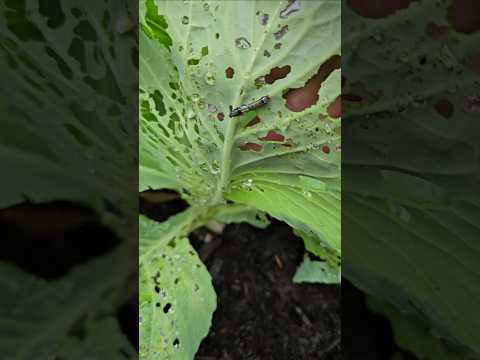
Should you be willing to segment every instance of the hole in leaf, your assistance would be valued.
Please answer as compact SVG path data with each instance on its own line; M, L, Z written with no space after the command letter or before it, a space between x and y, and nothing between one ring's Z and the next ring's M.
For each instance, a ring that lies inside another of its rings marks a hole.
M79 22L79 23L74 29L74 33L78 35L82 40L87 41L96 41L97 39L97 35L95 29L91 26L89 22L85 20L83 20Z
M172 307L173 306L169 303L168 303L163 307L163 311L166 315L169 312Z
M259 139L263 141L264 141L283 142L285 139L286 138L282 135L272 130L270 130L267 134L267 135Z
M71 10L71 14L76 18L80 18L78 17L82 16L82 11L78 8L72 8Z
M82 41L77 37L75 37L72 41L68 50L68 54L79 62L81 66L81 70L85 72L86 70L86 63L85 46L83 41Z
M166 110L163 101L163 96L160 92L159 90L155 90L150 96L154 101L155 107L160 116L164 116L166 114Z
M288 31L288 25L286 25L281 28L281 29L274 33L274 36L276 40L280 40Z
M341 115L341 108L342 104L341 101L341 96L337 96L337 97L327 108L327 113L333 118L339 118Z
M337 55L334 55L324 63L320 67L317 73L310 79L306 83L304 87L295 89L291 89L284 94L283 97L286 101L286 105L288 109L294 112L299 112L315 104L318 100L318 92L322 84L334 70L339 69L341 64L341 56Z
M228 67L225 71L226 77L229 79L233 78L234 74L234 69L232 67Z
M263 146L259 144L250 142L248 142L238 147L243 151L250 151L259 152L262 150Z
M287 66L280 67L276 67L272 69L271 69L270 73L265 76L265 82L268 84L272 84L276 81L284 78L290 73L291 69L290 65L285 65Z
M52 28L57 28L64 24L65 20L65 15L62 10L62 6L61 5L60 0L40 0L38 8L39 9L39 13L43 15L44 17L48 18L47 25Z

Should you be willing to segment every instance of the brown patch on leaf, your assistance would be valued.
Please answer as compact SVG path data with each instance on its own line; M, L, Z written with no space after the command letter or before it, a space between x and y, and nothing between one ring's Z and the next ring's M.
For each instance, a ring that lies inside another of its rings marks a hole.
M347 0L347 5L355 12L361 16L368 18L377 19L383 18L391 15L395 13L396 11L408 8L412 2L417 0L378 0L374 1L356 0Z
M325 144L322 148L322 150L325 154L329 154L330 152L330 147L326 145Z
M285 65L287 66L280 67L276 67L271 69L270 73L265 76L265 83L269 84L273 84L276 81L284 78L290 73L291 69L290 65Z
M266 141L283 142L285 139L286 138L282 135L272 130L270 130L267 134L267 135L261 138L259 140Z
M342 103L342 101L341 96L337 96L337 97L327 108L327 112L331 118L337 118L341 117Z
M224 113L222 112L221 112L217 114L217 118L219 121L223 121L225 117Z
M290 148L293 147L297 146L296 145L291 138L287 139L282 145L282 146Z
M324 63L320 67L317 73L310 79L306 83L304 87L295 89L290 89L283 97L286 101L286 105L288 109L294 112L299 112L315 104L318 100L318 92L322 84L334 70L339 69L341 65L341 56L337 55L334 55Z
M234 74L234 69L232 67L228 67L225 71L226 77L229 79L233 78Z
M442 116L449 119L453 116L454 112L454 108L452 104L449 100L445 99L440 99L435 105L435 110Z
M242 151L252 151L259 152L262 150L263 146L260 144L248 142L244 144L239 147Z
M475 32L480 30L480 1L464 0L453 0L452 4L448 9L447 19L455 31L468 34Z

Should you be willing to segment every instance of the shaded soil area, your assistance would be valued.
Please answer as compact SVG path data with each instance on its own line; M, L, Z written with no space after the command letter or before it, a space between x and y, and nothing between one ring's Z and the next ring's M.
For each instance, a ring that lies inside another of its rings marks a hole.
M341 318L340 287L332 286L301 284L294 284L292 280L294 273L304 254L302 241L294 236L290 228L282 223L276 222L264 230L256 229L248 225L229 225L221 236L221 243L215 252L207 259L206 264L212 276L214 285L218 295L218 306L209 335L203 342L195 360L268 360L341 359ZM202 257L201 233L193 241Z
M389 321L383 316L372 313L367 306L365 300L365 295L358 289L345 279L342 279L342 347L344 360L417 360L415 356L402 350L395 344L391 327Z

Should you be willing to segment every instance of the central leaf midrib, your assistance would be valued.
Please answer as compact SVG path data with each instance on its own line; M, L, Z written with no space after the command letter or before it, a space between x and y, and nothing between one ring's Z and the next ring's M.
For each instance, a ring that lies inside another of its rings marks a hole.
M222 202L224 190L230 179L231 162L232 154L232 149L235 142L235 134L237 122L231 118L230 118L226 127L224 144L222 152L221 163L220 177L215 194L212 201L212 205L216 205ZM274 23L273 19L277 17L282 3L279 2L272 17L272 21L267 26L258 45L254 48L254 52L250 62L244 74L249 74L252 69L259 52L263 45L268 34L270 34L272 24ZM237 95L234 104L236 106L240 104L244 97L245 93L241 91L245 84L248 78L244 76L242 77L237 91ZM252 27L255 22L252 21ZM256 9L252 6L253 11ZM255 19L254 15L251 19Z

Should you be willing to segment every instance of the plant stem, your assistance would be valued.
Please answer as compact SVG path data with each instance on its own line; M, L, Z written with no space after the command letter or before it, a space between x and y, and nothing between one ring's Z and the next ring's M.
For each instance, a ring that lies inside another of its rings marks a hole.
M231 160L232 148L236 138L234 138L236 127L236 121L233 119L229 119L229 122L227 126L223 148L222 155L220 177L214 197L213 195L212 205L217 205L222 203L223 199L223 194L224 190L230 179L230 174L232 159Z

